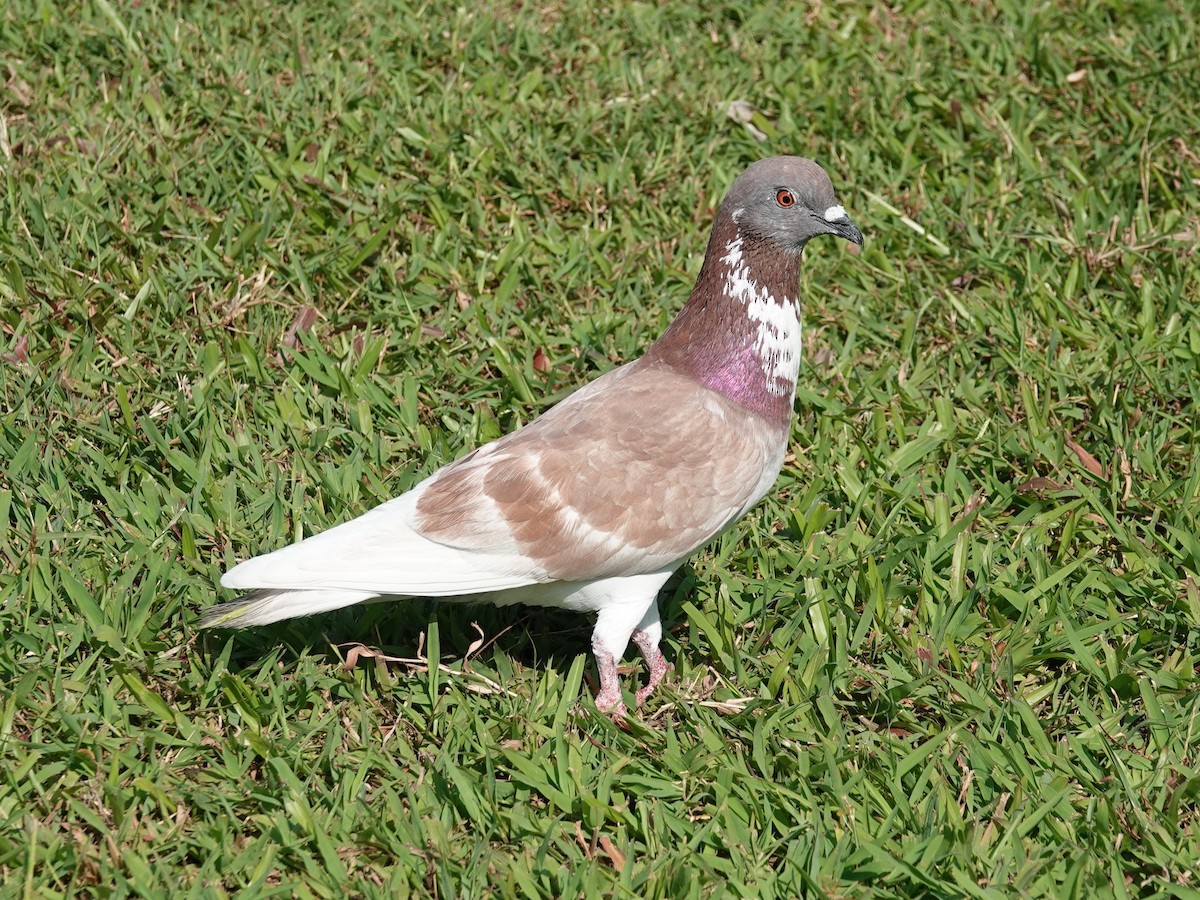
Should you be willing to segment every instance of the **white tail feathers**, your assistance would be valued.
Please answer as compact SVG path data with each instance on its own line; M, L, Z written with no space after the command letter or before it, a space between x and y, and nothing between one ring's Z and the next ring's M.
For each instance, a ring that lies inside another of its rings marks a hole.
M294 617L305 616L337 609L369 601L380 595L374 592L339 589L311 589L289 590L260 589L252 591L232 601L207 608L202 612L199 628L219 627L236 628L263 625Z
M477 552L432 541L414 530L410 522L421 487L372 509L362 516L278 550L243 562L224 574L221 586L244 592L268 591L312 596L314 609L307 609L308 601L294 601L302 610L289 615L304 615L323 609L333 609L374 596L458 596L534 584L544 580L544 573L531 560L513 550ZM282 613L268 621L287 617Z

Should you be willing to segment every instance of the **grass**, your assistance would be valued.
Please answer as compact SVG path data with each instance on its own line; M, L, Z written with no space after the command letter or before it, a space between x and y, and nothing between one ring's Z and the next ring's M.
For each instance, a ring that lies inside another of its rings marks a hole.
M0 895L11 896L1134 897L1200 897L1200 528L1200 137L1200 28L1185 3L818 4L786 11L730 1L703 12L681 5L500 5L153 3L15 1L0 9L0 629ZM588 688L588 623L572 615L414 604L349 611L239 634L197 635L193 626L227 565L350 518L640 352L680 307L698 268L714 206L746 163L782 151L820 159L868 241L857 256L832 239L810 247L802 286L807 330L793 452L771 498L689 564L663 597L672 674L625 731L593 711ZM762 142L721 110L731 99L753 103Z

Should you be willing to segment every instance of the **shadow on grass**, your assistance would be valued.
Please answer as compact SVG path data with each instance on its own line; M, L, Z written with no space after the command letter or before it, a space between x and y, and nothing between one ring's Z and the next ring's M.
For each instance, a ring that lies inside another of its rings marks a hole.
M595 615L554 608L520 605L494 606L485 602L445 602L423 597L353 606L331 612L237 631L219 630L201 633L201 646L206 656L219 656L231 634L235 637L226 665L234 672L257 668L265 657L274 655L278 661L288 663L315 656L335 665L344 665L346 654L354 645L363 645L378 653L404 660L425 659L427 651L425 644L429 627L436 622L442 662L455 666L477 641L484 641L477 653L485 659L497 649L522 668L551 669L564 677L580 654L590 654ZM657 597L665 632L682 619L681 605L695 582L693 568L686 564L670 578ZM637 659L631 644L626 654L627 662Z

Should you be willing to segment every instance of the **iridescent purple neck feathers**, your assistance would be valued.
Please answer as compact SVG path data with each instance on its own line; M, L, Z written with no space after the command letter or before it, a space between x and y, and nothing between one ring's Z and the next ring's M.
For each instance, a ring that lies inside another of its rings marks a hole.
M742 233L733 213L722 210L715 225L704 265L689 300L661 338L647 353L647 363L663 363L743 406L784 427L790 420L801 352L798 289L800 251L783 252L764 241Z

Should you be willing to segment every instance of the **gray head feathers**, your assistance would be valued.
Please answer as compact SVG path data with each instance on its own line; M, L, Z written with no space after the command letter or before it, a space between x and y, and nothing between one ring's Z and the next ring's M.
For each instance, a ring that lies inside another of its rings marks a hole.
M721 212L730 215L742 234L770 242L783 250L798 252L810 238L822 234L834 234L862 246L862 235L838 202L830 178L818 164L802 157L780 156L761 160L748 167L735 181L722 205Z

